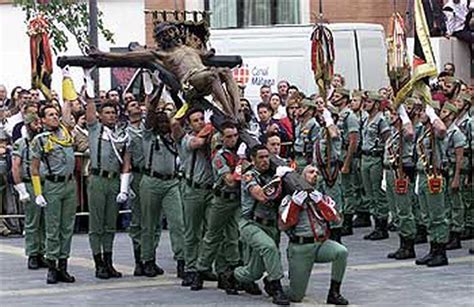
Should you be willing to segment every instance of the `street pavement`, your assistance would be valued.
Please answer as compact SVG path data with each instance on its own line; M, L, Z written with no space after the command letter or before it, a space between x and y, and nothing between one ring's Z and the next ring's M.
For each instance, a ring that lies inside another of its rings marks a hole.
M73 239L73 251L68 270L76 277L76 283L70 284L45 285L46 269L34 271L27 269L22 238L0 238L0 306L21 306L72 305L76 306L103 305L129 306L134 305L174 305L243 306L253 305L272 306L271 299L267 295L253 296L242 293L237 296L227 296L224 291L216 289L216 282L206 282L202 291L194 292L180 286L180 280L176 278L176 266L172 256L168 232L164 230L157 256L159 264L166 271L165 275L152 278L132 276L134 262L130 240L126 233L120 233L116 236L114 257L117 269L124 273L124 277L119 279L99 280L94 277L94 270L87 235L75 235ZM463 249L448 252L450 266L431 268L416 266L413 260L396 261L386 258L386 254L396 249L398 242L396 234L391 232L389 240L370 242L362 240L363 235L369 232L369 228L355 229L355 235L342 238L349 250L348 266L342 288L342 293L353 305L396 306L474 306L474 256L468 254L468 247L474 247L474 241L462 241ZM330 264L315 264L304 302L293 306L315 306L324 304L330 280ZM282 233L281 253L287 271L286 252L287 237ZM416 245L417 256L424 255L429 248L428 244ZM282 284L288 284L286 277Z

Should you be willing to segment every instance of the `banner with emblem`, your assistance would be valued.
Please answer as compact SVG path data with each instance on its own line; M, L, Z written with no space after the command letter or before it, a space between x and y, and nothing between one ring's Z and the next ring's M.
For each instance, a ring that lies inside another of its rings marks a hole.
M278 58L268 57L264 57L262 58L243 58L243 62L242 66L234 69L233 72L233 76L238 85L245 88L245 97L259 97L260 89L261 85L267 85L274 88L278 80Z

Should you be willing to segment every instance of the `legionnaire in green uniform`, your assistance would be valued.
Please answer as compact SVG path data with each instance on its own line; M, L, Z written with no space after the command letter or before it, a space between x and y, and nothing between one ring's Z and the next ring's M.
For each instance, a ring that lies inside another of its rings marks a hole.
M414 143L414 133L411 124L411 122L404 105L400 105L398 110L390 107L390 115L391 133L385 144L383 165L386 179L386 187L387 199L393 202L394 206L393 214L395 214L398 222L398 229L400 241L400 246L398 250L390 254L386 257L399 260L404 259L415 258L414 240L416 233L416 228L412 202L414 190L414 178L416 173L415 162L413 159Z
M36 113L29 113L26 117L24 122L27 130L27 136L19 139L13 144L12 161L12 172L15 185L15 189L18 193L20 202L24 203L25 213L25 253L28 257L28 269L37 269L47 267L47 264L44 259L45 245L45 224L44 209L36 205L30 196L35 194L33 192L33 187L31 183L31 165L32 155L30 146L33 139L42 129L41 121Z
M44 207L46 232L46 248L45 257L48 263L47 284L54 284L59 281L70 283L76 279L67 272L67 261L70 255L72 238L74 228L76 207L76 185L73 180L74 160L73 138L68 130L60 121L57 109L51 105L46 105L39 111L39 116L46 131L35 136L31 144L32 159L31 164L31 175L36 205ZM70 115L65 112L62 117L67 119ZM41 183L40 174L45 183ZM40 173L40 168L46 170Z
M6 131L4 127L0 127L0 208L5 208L9 193L7 184L7 176L9 167L8 162L10 149L9 148L10 138ZM12 231L10 230L6 220L0 217L0 235L7 237Z
M332 109L332 113L336 115L337 111L334 107L324 107L325 103L323 97L318 97L315 101L318 107L316 117L317 121L321 128L319 137L314 144L314 153L313 164L317 166L321 175L318 184L318 190L332 198L336 204L336 209L341 213L343 209L343 199L341 185L341 179L339 170L341 164L340 160L341 154L341 139L340 132L335 124L331 113L328 109ZM342 218L340 223L331 222L330 227L331 230L330 239L335 241L341 244Z
M474 238L474 205L473 180L474 158L473 154L474 150L474 120L472 116L469 112L471 106L472 96L466 93L460 93L457 98L453 101L454 103L460 111L455 123L466 137L466 145L464 148L464 162L462 171L461 186L461 191L465 212L464 231L461 235L461 240L468 240Z
M88 185L88 201L90 214L89 231L89 240L96 268L95 275L99 279L118 278L123 275L113 267L112 252L119 208L119 203L125 203L128 199L131 176L131 165L129 147L129 135L124 127L118 127L118 117L115 105L108 102L101 104L99 111L99 122L96 116L96 107L93 99L87 99L87 105L86 116L89 133L89 140L91 164L91 174Z
M362 154L361 167L362 181L366 195L369 201L369 206L375 221L375 229L369 234L363 237L367 240L379 240L388 238L388 207L384 192L381 188L381 184L383 172L382 164L384 143L389 134L390 129L387 122L379 108L382 98L377 92L368 92L367 98L364 102L364 109L368 112L369 116L367 121L363 127L362 135Z
M447 129L447 134L444 140L443 168L446 181L446 203L449 210L448 214L450 225L449 240L446 246L446 250L458 249L461 248L461 234L463 229L464 219L464 206L460 190L461 186L461 171L463 167L464 148L466 143L466 138L454 121L459 112L458 108L449 102L445 102L440 116Z
M316 106L315 102L308 98L304 98L301 102L301 107L298 111L298 117L295 129L294 138L294 153L298 171L301 172L305 166L312 163L314 143L319 136L320 127L314 118Z
M290 287L289 295L292 302L301 302L305 294L314 263L332 263L331 272L331 283L326 303L338 305L348 305L349 303L339 292L346 268L348 253L347 249L341 244L329 239L327 226L328 222L334 223L333 219L325 220L326 215L321 212L321 206L330 206L325 196L316 191L310 192L294 192L293 196L287 195L280 206L280 228L286 231L289 238L289 243L287 251L289 270ZM308 165L303 171L303 178L313 186L317 180L317 168Z
M262 277L265 271L268 275L264 278L265 290L273 299L273 303L279 305L289 305L289 298L283 290L280 282L283 277L283 271L281 261L281 257L278 246L280 239L280 234L277 227L277 222L278 204L276 199L270 199L265 192L265 186L272 181L274 174L270 168L269 152L264 145L257 145L252 148L250 152L253 168L242 175L242 191L241 218L239 224L241 238L250 248L248 262L243 266L239 266L233 271L226 273L226 289L235 289L237 283L251 283L257 281ZM273 187L272 190L279 190ZM277 191L274 195L279 194Z
M135 263L134 276L143 276L143 267L141 259L141 237L142 233L140 201L139 187L144 167L144 155L142 146L143 138L143 132L144 126L142 120L142 113L138 101L132 99L126 103L125 109L128 120L127 131L130 138L130 151L133 179L131 183L131 189L135 197L131 197L131 220L129 228L129 234L132 241Z
M203 239L198 262L198 270L201 272L212 272L212 265L221 242L224 250L225 265L215 268L219 279L223 279L222 277L224 272L236 268L240 260L238 247L239 235L238 223L240 216L240 188L241 166L237 155L238 135L237 127L232 123L227 122L222 124L222 148L217 151L212 160L214 184L214 197L209 208L207 229ZM227 289L228 294L237 294L237 290L233 289Z
M443 152L443 140L446 134L446 128L432 107L427 105L424 112L421 113L420 120L424 127L424 132L418 139L416 144L418 153L417 170L417 182L414 192L418 194L422 215L426 216L429 236L430 238L430 250L428 254L416 260L416 265L427 265L430 267L439 266L448 264L448 260L446 255L445 246L448 240L449 225L447 215L447 209L444 192L446 187L446 183L442 176L441 172Z
M358 139L360 139L358 118L352 110L349 103L350 93L348 90L341 88L336 88L331 100L331 103L339 109L337 125L340 133L341 143L341 152L340 158L342 163L341 168L341 186L344 216L343 223L343 227L341 233L342 236L353 234L352 223L356 205L361 200L356 195L358 159L355 156L357 149Z
M185 277L182 283L183 286L191 286L191 290L199 290L202 286L202 281L197 272L197 263L199 250L204 233L204 228L207 222L207 211L213 197L212 190L211 142L213 134L212 124L205 124L204 111L198 108L194 108L188 111L187 118L192 131L181 138L179 149L179 157L183 166L185 183L182 191L183 205L184 209L183 214L185 230L184 235Z
M150 278L164 273L162 269L155 264L156 249L158 247L161 231L162 212L164 212L168 221L171 245L177 265L177 274L181 279L184 274L184 238L183 209L180 191L180 182L178 178L177 151L176 145L171 133L170 120L163 109L164 105L155 103L147 104L147 115L143 132L143 144L142 148L144 155L144 174L141 180L139 190L141 205L141 225L142 229L141 238L141 258L144 263L144 274Z
M347 193L354 196L351 201L354 203L354 209L356 216L353 222L353 228L366 227L371 227L371 221L369 209L369 202L367 199L362 182L361 167L360 168L361 160L361 151L363 135L362 131L367 122L368 114L362 107L365 99L365 91L354 91L352 92L351 108L357 118L359 130L359 136L357 144L357 148L355 152L354 159L355 172L351 178L352 186L352 191ZM346 195L343 197L351 197Z

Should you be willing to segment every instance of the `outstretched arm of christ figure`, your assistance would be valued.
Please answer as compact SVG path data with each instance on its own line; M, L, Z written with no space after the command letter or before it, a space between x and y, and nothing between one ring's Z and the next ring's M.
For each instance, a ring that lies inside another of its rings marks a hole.
M104 60L108 62L120 62L122 66L129 66L133 67L142 66L146 67L149 63L153 62L158 64L164 66L163 62L160 60L164 53L151 50L144 50L134 51L123 53L109 52L105 52L97 50L92 50L89 54L90 57L97 59ZM130 65L127 64L134 63Z

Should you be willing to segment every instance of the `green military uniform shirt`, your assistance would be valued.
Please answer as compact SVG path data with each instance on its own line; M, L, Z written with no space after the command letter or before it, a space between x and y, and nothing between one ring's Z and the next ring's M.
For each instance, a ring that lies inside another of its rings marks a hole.
M444 149L446 154L444 156L443 163L447 164L450 168L455 166L456 162L456 158L455 149L460 147L464 148L466 144L466 138L457 125L453 123L447 129L446 136L443 143Z
M459 128L466 138L466 143L464 149L464 161L463 170L470 170L471 167L473 167L474 163L472 160L474 151L474 139L473 141L474 133L474 121L471 115L467 112L456 122Z
M54 133L50 131L46 131L39 134L34 137L31 144L31 149L32 157L41 160L45 170L45 175L50 175L67 176L73 173L75 165L75 161L73 143L69 146L63 146L53 142L49 143L53 145L51 149L46 149L49 137ZM59 139L63 139L65 136L59 136ZM60 129L56 133L63 133Z
M315 141L318 137L320 126L317 122L315 118L311 118L311 119L307 121L304 125L302 123L298 123L295 128L295 132L294 149L296 153L303 154L311 153L312 147Z
M236 184L235 186L231 187L226 184L224 180L224 176L229 173L233 173L238 162L239 158L236 153L230 150L225 148L220 148L216 153L212 160L213 173L214 179L214 189L220 191L240 194L240 184Z
M438 174L442 164L443 150L443 138L435 137L435 143L436 151L433 154L433 152L431 144L431 135L433 132L431 128L428 132L425 127L423 127L420 135L418 138L416 146L417 150L418 159L417 160L417 171L425 171L425 166L424 164L427 160L429 166L433 166L432 159L435 158L436 160L436 166L438 170ZM434 157L431 157L432 153Z
M384 166L388 167L399 166L393 164L397 162L397 157L399 156L400 142L400 134L398 129L392 126L391 125L390 134L385 144L384 153L384 160L383 162ZM406 166L414 166L413 153L414 155L414 140L405 136L403 141L402 158L402 164Z
M133 168L138 170L142 170L145 166L145 160L143 148L143 131L145 128L142 122L138 128L131 125L127 125L127 131L129 135L130 139L130 145L131 163Z
M330 157L331 168L337 167L338 165L337 163L342 159L341 154L341 137L332 138L330 141L330 147L328 141L328 132L327 128L322 128L320 133L321 137L314 143L314 154L313 163L317 163L319 165L322 161L323 166L327 166L327 152L330 148ZM319 154L321 161L318 159Z
M122 127L117 127L113 130L103 125L97 121L88 126L89 128L89 140L91 164L92 168L103 170L110 172L121 173L121 164L122 164L117 155L119 155L122 159L126 150L128 150L130 140L127 131ZM100 158L99 155L99 149L100 151Z
M147 171L151 170L152 171L162 175L174 175L178 172L177 165L177 151L175 143L170 136L163 136L155 134L151 130L145 129L143 132L143 144L144 164Z
M29 137L23 137L15 141L13 145L12 156L20 158L22 163L21 166L21 178L31 178L31 172L30 168L31 166L32 154L30 148L30 144L32 140L29 139ZM45 168L41 163L41 169ZM44 172L39 171L42 175Z
M357 133L358 137L360 137L360 127L359 120L356 114L351 110L349 106L347 106L339 113L339 118L337 122L337 126L341 134L341 149L342 155L341 160L345 159L346 154L349 146L349 134L353 133Z
M186 178L193 181L195 183L202 185L212 185L212 180L211 153L210 145L207 144L202 147L194 150L190 148L190 144L191 140L194 136L190 134L186 134L181 141L181 145L179 149L181 163L182 163Z
M255 216L256 217L262 218L270 220L276 220L277 216L278 207L271 201L264 203L259 202L252 197L250 193L250 189L258 184L261 188L262 187L269 183L272 180L273 176L269 174L262 174L255 169L251 169L245 173L242 177L242 194L241 198L242 204L242 217L247 219L251 219Z
M365 123L362 128L362 135L363 133L362 142L362 151L372 152L373 151L383 151L384 147L384 144L382 139L382 135L390 129L386 119L380 111L372 119L368 119Z

